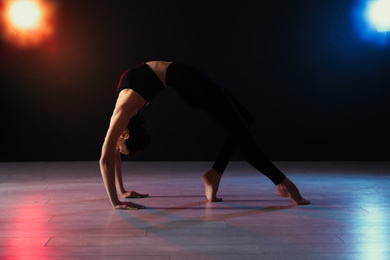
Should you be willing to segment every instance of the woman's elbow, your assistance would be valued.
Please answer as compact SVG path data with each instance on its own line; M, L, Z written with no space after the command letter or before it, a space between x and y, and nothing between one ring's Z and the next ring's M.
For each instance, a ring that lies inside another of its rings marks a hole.
M101 168L107 168L110 164L110 160L106 157L101 157L99 161L99 164Z

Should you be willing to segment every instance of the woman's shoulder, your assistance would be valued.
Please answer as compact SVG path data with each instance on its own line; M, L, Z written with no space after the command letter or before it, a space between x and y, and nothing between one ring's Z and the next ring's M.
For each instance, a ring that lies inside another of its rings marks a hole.
M121 108L125 108L128 110L135 110L139 111L146 104L146 100L139 94L135 91L131 89L123 89L119 94L116 103L116 108L123 107Z

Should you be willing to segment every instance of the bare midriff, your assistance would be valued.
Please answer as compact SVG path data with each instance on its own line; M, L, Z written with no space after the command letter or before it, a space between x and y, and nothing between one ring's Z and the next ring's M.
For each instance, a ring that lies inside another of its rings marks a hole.
M173 63L174 62L160 61L148 61L150 62L146 62L146 63L153 71L158 77L164 85L166 88L166 73L169 66L169 65Z

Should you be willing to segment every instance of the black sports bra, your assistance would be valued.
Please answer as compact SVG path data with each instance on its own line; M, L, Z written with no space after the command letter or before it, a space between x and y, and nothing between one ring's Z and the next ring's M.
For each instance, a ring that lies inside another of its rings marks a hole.
M135 91L139 94L148 102L155 96L160 92L165 89L165 86L151 68L144 62L140 67L133 69L129 70L122 74L122 75L117 88L117 97L122 89L131 89Z

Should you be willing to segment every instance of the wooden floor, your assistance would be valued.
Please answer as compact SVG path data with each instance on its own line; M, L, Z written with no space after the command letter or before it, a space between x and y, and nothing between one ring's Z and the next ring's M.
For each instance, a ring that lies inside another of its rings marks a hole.
M276 163L299 187L304 197L312 201L312 206L293 206L288 199L276 196L274 185L244 162L234 162L230 164L222 180L219 194L225 201L218 203L205 202L202 173L210 167L210 162L125 162L123 167L126 186L139 192L150 193L150 198L132 200L148 207L144 210L122 211L113 209L109 203L101 178L97 162L61 162L57 163L0 163L0 259L103 259L180 260L283 259L295 260L314 259L371 259L375 260L390 259L390 163L338 162L280 162Z

